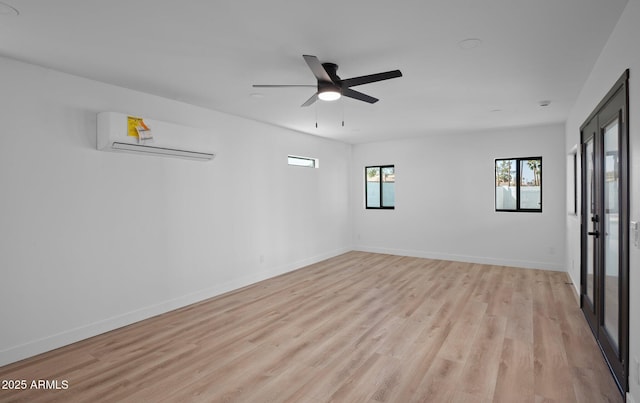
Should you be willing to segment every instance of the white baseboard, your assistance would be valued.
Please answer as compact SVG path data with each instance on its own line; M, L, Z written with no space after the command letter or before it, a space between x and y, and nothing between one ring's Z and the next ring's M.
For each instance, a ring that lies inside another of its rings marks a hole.
M486 257L461 255L450 254L435 252L385 248L373 247L358 245L354 250L366 252L380 253L404 256L433 259L444 260L504 266L534 269L539 269L565 272L566 270L562 264L556 264L547 262L529 261L507 259Z
M102 320L19 345L0 351L0 367L15 362L77 342L146 319L235 290L327 259L350 251L353 248L343 248L280 266L275 267L232 280L222 284L211 287L120 315Z
M628 392L626 394L626 403L636 403L636 402L632 395Z

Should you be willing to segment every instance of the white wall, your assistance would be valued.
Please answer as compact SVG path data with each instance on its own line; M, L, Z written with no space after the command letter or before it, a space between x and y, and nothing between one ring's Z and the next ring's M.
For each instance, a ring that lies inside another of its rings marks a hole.
M454 135L436 135L423 138L355 145L353 151L354 243L359 250L414 256L543 269L564 270L565 248L564 226L565 214L565 174L564 125L547 126ZM494 173L494 158L543 156L543 213L495 212L494 203L495 180ZM396 171L396 210L365 210L364 205L364 166L377 164L394 164Z
M349 186L351 149L349 145L268 126L177 102L60 73L0 57L0 297L0 365L45 351L269 277L352 249ZM116 111L210 130L217 145L217 157L211 163L96 151L96 112ZM320 158L320 170L287 166L287 153Z
M566 146L568 150L580 141L579 129L581 125L625 70L630 69L629 91L630 103L630 219L634 221L640 221L640 75L640 54L637 50L637 39L640 35L640 0L629 0L628 4L581 92L566 124ZM633 359L640 358L640 271L640 250L631 246L630 253L630 336L630 393L635 402L640 402L640 385L638 381L639 375ZM568 217L567 222L567 233L569 249L567 256L567 264L569 268L572 261L576 262L570 274L577 287L580 283L579 263L580 259L579 239L580 231L578 217Z

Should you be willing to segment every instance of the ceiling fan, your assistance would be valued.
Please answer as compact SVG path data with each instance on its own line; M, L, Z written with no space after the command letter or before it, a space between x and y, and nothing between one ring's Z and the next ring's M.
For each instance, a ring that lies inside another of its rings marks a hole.
M351 87L403 76L400 70L396 70L345 79L341 79L337 74L338 65L333 63L321 63L317 57L312 55L303 55L304 59L317 79L317 92L300 106L305 107L311 105L318 99L328 101L336 100L343 96L374 104L378 99L363 93L353 90ZM304 87L316 87L313 85L253 85L253 87L260 88Z

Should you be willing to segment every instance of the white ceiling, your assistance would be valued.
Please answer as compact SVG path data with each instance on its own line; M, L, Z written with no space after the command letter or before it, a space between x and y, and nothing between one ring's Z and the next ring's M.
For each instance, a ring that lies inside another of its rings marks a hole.
M0 55L41 65L61 71L304 132L354 143L454 132L563 122L628 0L328 0L234 0L0 0L20 11L13 16L6 7L0 7ZM310 88L255 89L251 84L316 84L315 79L301 55L316 55L321 61L338 63L342 79L400 68L404 77L355 87L360 91L381 99L376 105L349 99L329 103L320 101L308 108L299 107L315 90ZM458 42L475 37L483 41L476 49L463 49ZM543 99L552 101L546 108L538 105Z

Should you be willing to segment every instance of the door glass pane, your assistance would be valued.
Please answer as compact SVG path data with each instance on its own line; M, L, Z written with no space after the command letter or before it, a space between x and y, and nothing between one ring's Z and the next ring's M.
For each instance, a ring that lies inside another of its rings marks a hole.
M366 207L380 207L380 167L370 167L366 169L366 192L367 198Z
M604 134L604 249L604 307L604 320L605 328L614 347L618 349L619 294L619 211L620 207L619 192L619 164L618 123L617 119L606 127Z
M497 210L515 210L517 207L516 199L517 195L516 178L516 159L508 159L504 160L495 160L496 178L496 195L495 197Z
M540 209L542 204L541 179L541 170L542 168L540 159L520 160L520 209Z
M382 203L384 207L395 207L395 167L382 167L382 193Z
M587 224L589 233L595 230L595 224L593 220L595 217L595 196L594 187L595 183L594 170L594 143L592 138L586 144L585 158L586 164L585 181L586 185L585 194L588 212L588 217ZM594 311L594 264L595 260L594 249L595 238L589 236L586 242L587 246L586 263L587 268L586 273L586 289L587 295L592 311Z

